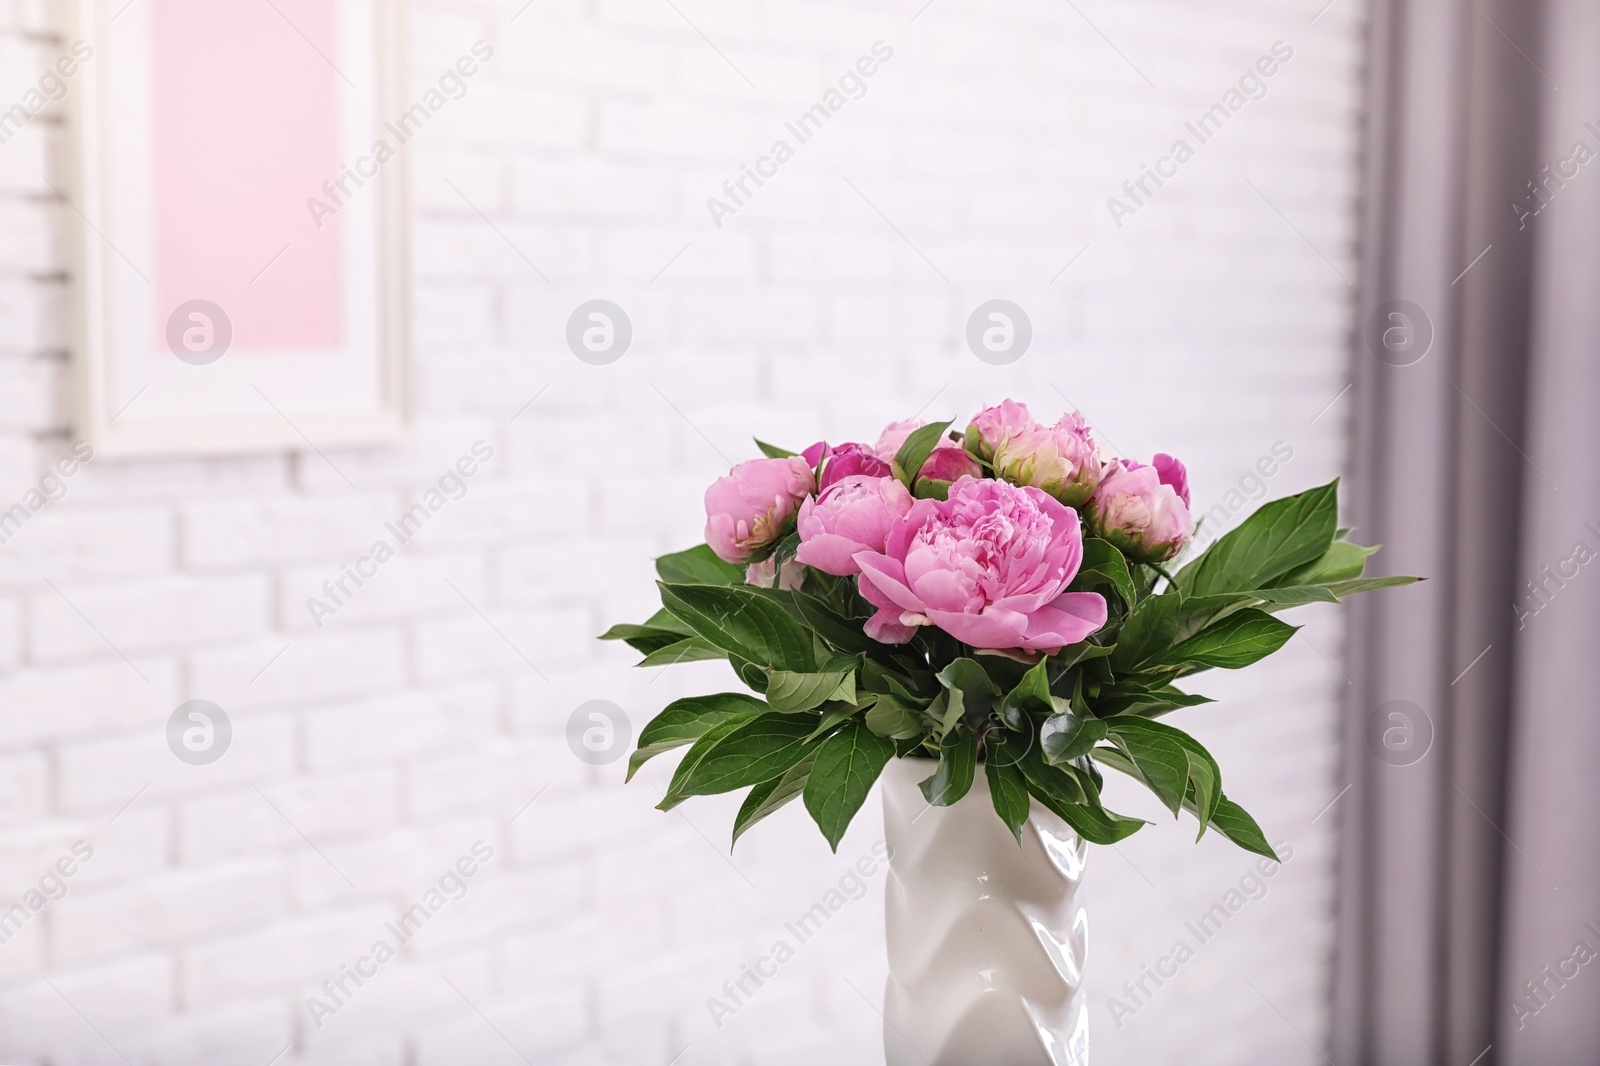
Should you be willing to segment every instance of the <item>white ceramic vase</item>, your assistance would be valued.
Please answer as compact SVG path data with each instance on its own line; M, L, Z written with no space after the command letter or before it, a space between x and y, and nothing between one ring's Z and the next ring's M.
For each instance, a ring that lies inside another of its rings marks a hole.
M934 771L932 760L896 760L886 768L883 778L886 840L892 852L885 896L889 975L885 995L885 1045L887 1066L1084 1066L1087 1062L1087 1010L1080 990L1086 945L1086 918L1078 896L1086 852L1084 842L1058 817L1034 803L1020 845L994 811L982 765L970 793L952 807L929 807L917 785Z

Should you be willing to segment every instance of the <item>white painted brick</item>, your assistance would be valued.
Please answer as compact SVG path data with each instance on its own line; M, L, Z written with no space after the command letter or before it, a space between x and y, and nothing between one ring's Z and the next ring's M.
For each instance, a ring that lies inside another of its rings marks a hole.
M500 827L492 817L470 811L466 817L431 823L424 828L402 828L386 834L343 841L329 841L319 845L320 853L303 852L295 856L292 872L292 894L298 908L312 909L382 900L393 902L396 892L418 894L432 884L480 840L496 853L490 861L497 867L506 863L504 849L499 845ZM381 892L372 886L385 886Z
M283 716L231 716L232 738L226 753L212 764L196 766L179 760L168 746L166 728L169 710L134 734L106 740L79 742L63 746L58 753L59 799L63 811L117 810L148 785L150 797L177 795L260 777L289 773L293 766L292 723Z
M120 1051L136 1066L157 1066L175 1062L215 1064L219 1066L249 1066L292 1046L294 1031L290 1015L281 1001L264 999L223 1010L184 1013L167 1025L121 1042ZM67 1060L75 1066L82 1066L105 1061L103 1047L80 1059Z
M539 1061L564 1047L577 1044L586 1033L583 990L567 989L543 995L477 1005L482 1016L476 1012L457 1022L430 1027L417 1034L416 1057L417 1066L435 1066L464 1061L487 1064Z
M433 691L422 690L314 709L306 715L304 726L305 763L313 771L437 757L442 754L476 752L499 731L502 698L493 684L469 681Z
M57 359L23 358L0 361L0 427L8 430L47 431L61 429L64 419L65 366Z
M41 752L24 752L0 758L0 825L44 817L48 811L50 774L46 758Z
M80 864L72 880L73 889L98 890L132 885L167 870L173 851L173 816L160 800L147 792L137 797L131 793L106 818L77 823L77 834L93 851L92 858Z
M532 610L473 605L478 609L453 619L419 624L415 640L416 669L419 679L430 681L494 672L500 674L530 671L538 675L554 668L557 663L594 655L586 613L568 608Z
M498 810L510 817L548 783L549 777L540 765L539 749L524 746L504 750L490 758L480 752L454 758L428 760L412 767L407 772L407 810L413 816L426 819L445 814L463 814L487 809Z
M263 634L267 627L268 591L264 577L217 577L205 580L188 578L88 589L68 586L33 595L29 613L29 658L37 661L146 652L248 640Z
M0 351L19 353L58 349L65 346L68 327L65 286L57 282L0 276Z
M22 600L14 598L0 598L0 672L12 670L21 658L22 624Z
M363 552L384 532L384 524L397 516L396 500L389 496L364 495L343 499L284 499L268 502L243 501L213 504L197 504L181 509L183 561L194 567L226 567L248 562L285 562L308 559L339 559Z
M157 506L107 511L63 504L34 515L11 542L0 548L0 586L42 586L44 578L60 583L156 575L171 566L173 516ZM69 485L69 496L75 483L87 475L81 471Z
M369 949L374 939L382 934L384 923L393 919L392 911L379 907L327 909L312 917L290 919L258 932L196 943L183 953L182 992L184 1002L202 1008L299 987L316 986Z
M327 631L296 638L285 636L241 648L197 653L191 658L189 682L192 698L207 698L226 708L238 709L388 689L400 684L404 676L404 653L399 635L388 630L353 630L347 633Z
M297 779L259 786L264 795L298 834L315 841L336 837L382 832L397 823L400 804L399 776L397 771L387 768L311 779Z
M148 1029L172 1012L174 987L172 959L151 953L119 960L93 968L54 973L47 984L40 980L13 986L0 993L0 1053L13 1061L38 1055L65 1056L72 1061L88 1061L92 1053L108 1054L105 1039L120 1041L129 1034ZM94 1029L84 1023L83 1017L91 1019Z
M286 915L288 907L287 881L281 868L275 861L254 861L196 870L183 869L130 886L70 895L54 905L50 913L54 956L62 964L72 965L135 948L179 944L265 923Z
M287 570L278 584L277 616L280 627L291 632L308 635L324 630L335 634L365 622L400 619L460 608L463 596L476 603L485 599L484 561L479 554L423 554L400 544L398 552L369 551L340 563ZM393 551L396 539L391 536L380 541Z
M0 715L0 747L9 747L41 740L70 737L95 730L114 730L164 720L178 704L176 665L168 661L139 657L128 663L120 659L47 669L33 669L0 676L0 706L27 709L27 713Z

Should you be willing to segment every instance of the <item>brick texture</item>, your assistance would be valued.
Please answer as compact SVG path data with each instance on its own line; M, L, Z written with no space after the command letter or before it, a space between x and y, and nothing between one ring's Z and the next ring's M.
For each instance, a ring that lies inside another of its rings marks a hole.
M619 763L593 768L568 751L567 718L588 699L619 703L636 729L671 698L733 684L714 664L636 672L626 651L592 636L652 610L650 556L697 541L703 487L763 438L790 444L869 437L891 418L956 416L1010 395L1048 413L1079 405L1118 452L1174 451L1190 462L1198 509L1237 522L1240 501L1299 490L1339 471L1346 432L1362 4L1244 0L982 4L974 0L418 0L410 5L415 93L481 39L495 56L406 149L414 186L414 434L395 446L234 456L91 462L0 551L0 906L41 885L53 899L0 947L0 1060L16 1063L679 1066L881 1063L882 878L720 1026L706 1006L880 838L875 798L833 856L800 810L790 807L727 851L735 797L652 810L673 762L662 758L625 788ZM1178 975L1128 991L1255 863L1212 837L1199 845L1134 789L1112 784L1115 803L1158 824L1090 861L1090 1025L1096 1063L1316 1063L1326 1036L1332 857L1341 630L1322 610L1277 662L1198 686L1219 701L1179 716L1220 758L1229 789L1295 857ZM0 511L72 446L67 176L63 110L52 105L0 147ZM323 616L309 608L478 440L494 455L394 559ZM0 0L0 112L67 46L47 0ZM1017 301L1033 321L1032 349L1009 367L980 363L964 341L972 309L994 297ZM167 750L167 718L192 699L213 700L231 716L233 747L218 763L190 766ZM633 346L609 367L580 363L563 340L572 309L600 297L625 307ZM1188 130L1278 43L1293 51L1204 144ZM805 144L787 131L878 43L878 62ZM431 889L448 901L389 960L365 964L375 940ZM717 219L711 208L783 137L794 154ZM1194 153L1158 185L1145 176L1183 138ZM80 840L93 852L69 877L52 873ZM468 878L452 872L478 842L493 852Z

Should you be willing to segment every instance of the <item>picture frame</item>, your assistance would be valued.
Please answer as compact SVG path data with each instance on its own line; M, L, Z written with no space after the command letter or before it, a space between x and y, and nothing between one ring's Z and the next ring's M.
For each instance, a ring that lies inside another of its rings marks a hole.
M373 161L382 126L403 112L408 46L404 7L393 0L278 0L258 5L218 4L211 0L72 0L67 41L83 53L67 92L68 146L64 198L72 267L74 395L78 432L103 456L216 454L374 442L400 437L407 424L409 346L409 182L403 146Z

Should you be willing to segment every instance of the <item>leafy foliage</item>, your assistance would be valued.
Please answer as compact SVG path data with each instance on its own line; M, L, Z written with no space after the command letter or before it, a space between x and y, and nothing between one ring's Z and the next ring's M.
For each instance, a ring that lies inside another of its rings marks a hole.
M896 756L924 760L923 794L931 805L950 805L967 796L981 771L997 815L1018 839L1034 802L1054 812L1091 843L1115 843L1146 824L1103 806L1100 767L1110 767L1145 785L1174 816L1188 810L1201 836L1213 830L1254 854L1276 857L1257 823L1225 793L1218 763L1194 737L1159 718L1211 701L1174 683L1206 669L1239 669L1280 649L1296 631L1276 615L1292 607L1410 583L1415 578L1362 576L1373 549L1351 543L1336 525L1337 481L1264 506L1176 572L1133 562L1109 542L1088 535L1072 591L1096 591L1107 598L1108 624L1086 640L1048 656L976 650L929 626L900 647L878 644L862 631L872 611L852 581L808 568L796 589L757 589L744 584L744 569L721 561L704 544L657 560L663 609L642 624L614 626L602 638L624 641L642 654L644 667L723 657L756 695L727 693L675 700L641 731L627 775L658 754L687 746L660 805L667 810L692 796L749 789L733 827L733 840L798 796L834 849L886 764ZM949 424L914 430L894 458L893 471L909 488ZM793 555L792 534L770 549L778 563ZM788 455L782 448L760 444L767 456Z

